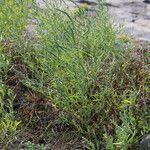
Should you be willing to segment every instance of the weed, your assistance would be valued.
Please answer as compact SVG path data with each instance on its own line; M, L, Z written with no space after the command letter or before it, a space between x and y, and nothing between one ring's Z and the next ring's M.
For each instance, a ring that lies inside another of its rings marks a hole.
M93 15L88 15L86 6L79 7L74 11L70 10L66 8L58 7L57 3L53 3L46 0L44 8L38 7L34 1L12 1L8 0L1 2L0 9L0 31L1 35L0 48L0 91L1 105L0 112L1 118L0 125L2 132L1 137L7 137L9 143L15 136L20 121L17 121L14 110L18 109L17 113L22 111L27 119L22 119L23 123L28 125L27 127L39 129L37 122L42 122L41 125L44 128L53 127L53 117L48 117L49 110L53 107L61 110L62 114L56 122L61 120L61 123L67 125L74 130L82 137L86 148L96 150L104 148L112 150L115 149L131 149L136 145L140 136L149 132L149 62L147 51L144 53L142 60L138 60L130 56L132 47L130 43L130 38L124 35L120 35L118 30L113 25L104 7L100 7ZM31 21L36 31L33 38L27 38L26 27ZM45 149L30 142L28 144L28 149ZM9 76L14 75L17 76L17 84L13 84L13 89L10 83L14 82ZM19 106L15 107L15 102L19 102ZM47 99L52 104L48 104ZM46 119L42 119L47 115Z

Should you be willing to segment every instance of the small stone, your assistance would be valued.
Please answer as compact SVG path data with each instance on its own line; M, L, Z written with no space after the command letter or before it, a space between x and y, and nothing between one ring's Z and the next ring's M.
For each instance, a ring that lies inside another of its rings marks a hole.
M84 3L88 5L97 5L97 0L79 0L76 2L80 3Z
M150 135L149 133L146 137L141 140L140 144L143 149L144 150L150 150Z
M150 0L145 0L142 2L146 3L150 3Z

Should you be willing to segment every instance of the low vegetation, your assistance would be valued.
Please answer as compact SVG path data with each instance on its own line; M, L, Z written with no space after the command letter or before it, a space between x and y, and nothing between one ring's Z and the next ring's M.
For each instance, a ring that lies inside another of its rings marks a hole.
M110 20L104 7L100 4L98 10L94 14L90 14L87 10L87 6L76 7L70 10L66 7L62 8L62 3L51 3L47 1L44 8L39 7L33 0L22 1L2 0L0 3L0 149L27 149L32 150L59 149L80 149L99 150L103 149L110 150L121 150L140 149L139 143L144 134L150 133L150 90L149 85L150 81L149 54L149 49L137 49L130 38L122 33L121 29L116 28Z

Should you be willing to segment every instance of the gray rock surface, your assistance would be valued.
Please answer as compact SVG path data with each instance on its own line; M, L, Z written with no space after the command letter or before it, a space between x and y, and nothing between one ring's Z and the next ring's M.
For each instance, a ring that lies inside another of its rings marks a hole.
M123 23L125 28L125 31L130 34L137 39L144 41L150 41L150 4L145 3L141 0L107 0L108 5L109 3L108 9L111 16L113 16L117 23Z

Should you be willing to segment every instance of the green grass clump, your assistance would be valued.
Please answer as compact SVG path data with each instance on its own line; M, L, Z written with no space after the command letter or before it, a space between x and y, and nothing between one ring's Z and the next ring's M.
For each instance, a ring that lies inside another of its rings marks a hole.
M16 99L11 93L7 84L8 77L7 75L11 66L20 77L20 84L33 91L42 95L48 99L52 105L63 112L60 119L62 122L72 126L77 133L83 138L83 142L86 148L96 150L104 148L112 150L115 149L126 150L137 146L138 141L142 135L148 133L150 128L149 117L149 100L150 96L149 89L149 79L150 71L148 67L148 62L131 57L132 49L129 37L120 34L118 29L115 29L110 20L105 9L100 5L98 11L92 15L88 15L87 8L81 7L74 9L76 10L61 9L56 5L47 2L45 8L39 8L35 3L19 1L20 2L12 1L3 2L4 7L1 10L0 15L3 21L0 22L2 38L14 40L11 45L10 43L6 44L0 43L3 51L0 55L1 72L1 87L2 91L1 104L2 121L0 122L0 126L8 131L10 129L12 133L16 132L18 126L20 122L16 121L13 110L13 98ZM25 28L30 21L29 17L34 19L35 36L29 39L25 35ZM4 100L8 100L9 104L8 108L13 111L5 112L4 106ZM9 8L11 5L11 11L8 11L11 17L4 15ZM12 64L15 59L19 59L18 64ZM23 71L16 65L25 66ZM34 124L34 119L30 119L30 124ZM30 10L28 6L29 3L32 7ZM13 115L10 120L9 115ZM31 145L33 150L35 145ZM9 23L12 19L12 25ZM5 27L5 22L7 22Z
M0 144L5 144L5 146L10 143L11 143L15 136L17 131L17 127L20 123L19 121L15 120L15 118L13 108L13 101L15 96L12 90L7 87L6 82L7 74L9 66L9 62L8 60L2 52L1 50L0 57L1 58L0 65L0 119Z
M14 56L13 51L14 53L14 47L16 47L16 42L23 34L23 32L28 22L28 5L30 1L24 1L18 0L20 1L5 0L1 0L0 3L0 149L6 148L8 144L9 144L15 139L17 131L18 126L21 122L15 118L15 113L13 109L14 105L13 102L15 98L15 93L10 88L7 84L8 78L8 73L11 68L10 69L11 60Z

